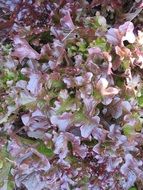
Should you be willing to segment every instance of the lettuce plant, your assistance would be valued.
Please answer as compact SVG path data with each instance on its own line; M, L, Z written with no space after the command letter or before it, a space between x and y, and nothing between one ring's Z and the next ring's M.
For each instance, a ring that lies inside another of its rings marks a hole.
M0 189L5 190L21 189L28 190L49 190L53 189L62 190L130 190L142 189L143 185L143 157L142 152L143 140L143 82L142 78L143 60L143 32L139 28L139 22L135 15L133 20L128 19L130 14L134 14L132 11L142 9L142 2L136 1L131 3L130 7L126 9L122 0L100 1L96 0L90 1L84 1L63 0L55 1L51 0L7 1L2 0L0 5L4 10L0 22L1 33L0 70L0 127L1 138L0 143ZM112 25L110 19L115 19Z

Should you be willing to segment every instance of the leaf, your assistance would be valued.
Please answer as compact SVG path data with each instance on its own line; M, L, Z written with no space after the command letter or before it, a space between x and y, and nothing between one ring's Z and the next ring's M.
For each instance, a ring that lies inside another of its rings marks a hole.
M135 41L135 36L133 32L134 28L134 26L132 22L128 21L124 23L124 24L119 26L119 29L122 34L123 34L122 41L125 41L126 40L130 43L134 43Z
M62 132L55 140L55 148L54 153L59 155L59 158L62 159L66 157L69 151L68 148L68 142L66 137Z
M76 44L78 47L78 51L83 53L87 52L87 45L85 41L81 42L77 42Z
M30 75L30 79L28 83L27 88L32 94L36 96L41 92L42 88L42 84L40 80L41 80L41 76L40 73L31 73Z
M7 189L8 190L13 190L15 186L15 185L14 181L8 180Z
M16 76L15 77L15 73L7 69L4 71L5 75L3 80L5 81L5 82L10 80L14 80Z
M113 44L111 45L116 45L120 44L121 38L121 37L119 33L118 29L112 28L111 27L108 31L106 36L109 43Z
M99 142L95 139L90 140L92 141L88 140L81 141L83 142L83 143L90 147L96 146L95 145Z
M93 28L93 29L97 29L101 27L101 26L98 21L98 18L96 16L93 21L94 22L89 23L89 26Z
M59 80L52 80L51 89L54 88L55 89L59 89L59 90L63 88L65 86L63 82Z
M72 155L73 156L67 156L67 158L66 158L73 166L77 164L79 160L78 159L77 157Z
M4 168L3 167L3 162L4 161L0 160L0 169Z
M138 103L140 107L143 107L143 95L139 96L141 97L137 97Z
M2 165L1 164L2 167L0 169L0 186L1 188L4 184L7 185L8 179L10 174L10 170L12 165L11 162L10 162L7 160L5 159L9 157L7 156L9 156L7 150L6 152L6 147L5 147L1 150L0 154L0 158Z
M82 158L82 159L86 157L87 153L87 147L85 145L81 145L81 142L79 137L74 135L71 133L66 132L68 133L65 134L68 140L69 142L70 140L70 142L72 146L71 146L73 153L74 153Z
M37 150L44 155L48 157L52 157L54 154L53 149L52 151L52 147L50 148L49 148L41 141L37 147Z
M91 135L93 130L98 127L100 120L101 119L97 116L94 116L93 118L94 122L88 122L83 124L80 128L81 132L81 136L85 138L87 138Z
M138 119L134 127L136 132L141 132L142 128L142 124Z
M133 187L129 188L129 190L137 190L137 188L136 187Z
M133 126L126 124L123 126L123 132L125 136L130 136L134 131L134 130Z
M90 46L93 47L98 47L103 51L108 51L109 52L111 48L110 47L107 43L105 39L105 38L98 37L98 38L90 43Z
M88 182L89 180L89 177L85 176L79 181L79 185L82 186L83 186L83 190L84 190L84 185L85 187ZM85 188L85 190L86 190L86 186Z
M79 123L87 120L87 118L85 117L87 117L83 112L82 110L75 112L73 116L73 122L75 123Z
M40 42L44 44L51 43L53 42L53 35L52 37L50 31L46 31L42 33L41 32L40 38Z
M50 119L52 124L56 126L58 126L59 130L62 131L66 131L70 126L72 119L72 113L65 112L61 115L52 115Z
M72 19L70 15L70 13L71 12L67 11L66 10L65 15L61 20L61 23L64 27L69 29L70 30L74 30L75 28L75 27L73 23Z
M100 92L103 97L106 96L104 97L108 96L106 97L110 96L114 96L119 93L119 89L112 87L108 87L108 83L109 84L106 78L101 77L98 81L96 85L96 87Z
M93 92L93 96L95 99L96 100L101 100L102 99L102 95L101 94L98 90L94 90Z
M88 138L91 134L95 126L92 124L93 125L88 124L90 125L87 124L85 124L80 127L81 132L81 136L85 138Z
M36 98L32 96L28 93L24 92L21 91L20 94L20 96L16 103L18 103L20 105L25 105L33 103L36 101Z
M21 61L25 58L35 59L39 60L40 58L40 54L33 49L25 39L18 37L20 36L15 36L14 39L15 50L11 55L15 57L18 57L20 60Z
M20 142L24 145L34 145L35 142L36 141L28 138L24 138L20 136L19 138Z
M132 22L126 21L128 22L126 22L122 25L120 25L118 29L114 28L110 28L108 31L106 36L109 43L111 43L113 45L123 45L123 41L127 40L130 43L134 43L135 41L135 36L133 32L134 28L134 26Z
M57 111L57 114L62 114L62 113L67 111L71 109L71 106L75 103L75 99L73 98L69 98L71 97L68 98L62 103L60 107Z

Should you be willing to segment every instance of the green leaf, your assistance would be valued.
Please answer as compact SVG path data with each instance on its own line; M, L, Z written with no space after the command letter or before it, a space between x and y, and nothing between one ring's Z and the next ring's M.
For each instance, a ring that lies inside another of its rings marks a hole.
M78 160L79 161L77 157L72 155L73 156L69 156L65 159L68 161L72 164L78 164Z
M2 51L4 55L8 55L11 51L12 49L12 45L10 44L5 44L7 45L2 45Z
M99 91L95 90L93 92L93 97L97 100L101 100L102 98L101 93Z
M125 59L121 65L121 66L123 69L124 70L128 69L130 66L130 61L126 59Z
M15 185L14 181L8 180L7 189L8 190L13 190L15 186Z
M38 108L39 106L41 109L45 107L43 106L45 106L47 102L45 101L47 100L41 99L37 101Z
M52 83L51 88L60 89L61 89L65 86L63 82L58 80L53 80Z
M139 96L141 97L137 97L138 103L140 107L143 107L143 95Z
M79 183L82 187L83 185L83 189L86 190L86 188L84 188L89 181L89 177L85 176L79 181Z
M103 51L110 51L111 49L109 45L108 45L106 40L104 39L106 38L100 38L102 37L99 38L98 36L98 38L90 43L90 47L98 47Z
M21 80L25 80L26 78L20 71L18 74L17 81Z
M136 187L133 187L129 188L129 190L137 190L137 188Z
M4 184L8 182L8 179L10 175L10 170L12 165L11 162L9 162L6 158L10 157L9 156L7 150L6 152L6 147L5 147L1 150L0 155L1 164L0 173L0 187L2 187L6 185Z
M88 52L87 51L87 43L84 41L80 42L77 42L76 44L78 47L78 51L82 53Z
M4 79L3 77L4 82L11 81L9 80L14 80L16 77L14 72L10 71L7 69L5 69L4 74Z
M125 136L130 136L134 131L134 130L133 126L129 125L130 124L125 124L123 127L123 132Z
M18 137L22 144L25 145L33 145L35 142L36 141L28 138L25 138L20 136Z
M101 143L101 148L106 148L111 146L111 142L109 141L105 141L107 142Z
M48 43L52 43L53 39L52 35L51 37L51 32L50 31L46 31L42 33L41 34L40 39L40 43L47 44Z
M76 52L77 51L77 47L73 45L68 48L73 52Z
M95 21L91 23L91 27L94 29L97 29L101 27L101 26L98 21L97 17L95 17L93 21Z
M84 111L80 110L74 113L73 122L78 123L83 122L81 121L86 121L86 115L82 112Z
M43 142L39 142L41 143L37 146L37 150L42 154L48 157L52 157L54 154L53 149L52 151L52 147L48 148L50 147L46 146Z
M82 143L83 143L89 147L91 147L95 146L98 142L98 141L94 139L90 141L88 140L82 141Z
M60 107L57 111L57 114L60 114L66 111L70 110L71 106L74 104L75 100L76 99L70 97L68 98L62 103Z
M3 167L3 162L4 161L0 160L0 169L4 168Z
M115 76L115 85L116 85L121 88L123 88L124 84L124 80L121 80L121 78L117 76Z
M7 114L5 114L5 116L1 118L0 123L1 124L7 122L9 115Z
M134 128L136 132L140 132L142 129L142 122L141 124L140 120L138 120L135 125Z

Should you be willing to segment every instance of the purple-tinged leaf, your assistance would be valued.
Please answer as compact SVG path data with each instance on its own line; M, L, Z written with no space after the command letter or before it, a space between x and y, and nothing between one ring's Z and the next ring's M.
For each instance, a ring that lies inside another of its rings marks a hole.
M108 172L112 172L113 171L118 167L119 167L119 164L122 163L122 158L121 157L119 158L114 157L110 157L108 161L108 163L107 168L106 168Z
M123 36L122 38L122 42L123 41L127 40L129 43L134 43L135 41L135 36L133 32L134 28L134 26L132 22L128 21L126 22L122 25L119 26L119 30Z
M93 128L97 128L99 124L100 120L101 119L97 116L94 116L92 119L92 121L88 123L83 124L80 128L81 132L81 136L85 138L87 138L91 135L93 130L95 129Z
M100 78L97 83L96 86L97 89L100 90L101 95L104 97L104 96L107 97L108 96L109 97L113 97L119 93L119 89L112 87L108 87L108 83L107 79L103 78Z
M67 88L72 88L74 86L74 82L73 79L66 77L65 78L64 76L63 81L67 86Z
M126 22L122 25L119 26L119 29L114 28L110 28L107 33L106 37L107 37L108 42L114 45L123 45L123 41L127 40L130 43L134 43L135 41L135 36L133 32L134 28L133 23L128 21Z
M82 76L79 76L75 77L75 82L77 86L82 86L84 82L84 78Z
M69 151L68 149L67 142L68 142L66 137L64 133L61 133L57 138L56 136L54 142L55 140L55 148L54 152L56 155L57 153L60 159L64 159L67 155Z
M116 53L118 55L119 55L121 60L125 59L123 58L128 58L128 59L132 56L131 53L130 49L129 49L125 47L121 47L121 48L118 46L115 47Z
M100 48L96 47L91 47L93 48L89 48L88 51L89 55L91 56L95 55L102 56L102 52Z
M86 113L90 115L88 116L93 116L95 113L95 108L97 104L97 102L95 101L96 100L92 98L92 97L90 98L84 98L83 100L85 108Z
M46 186L45 182L42 182L40 178L41 177L35 174L37 173L31 173L30 176L29 174L27 179L26 175L23 175L23 178L22 176L20 180L20 176L19 179L14 179L16 180L16 184L20 187L20 184L23 184L27 189L28 190L34 190L32 189L37 190L41 190Z
M127 175L129 174L130 170L134 171L136 175L143 175L143 171L140 169L138 168L141 167L143 165L142 161L137 161L132 155L128 153L128 154L125 155L125 163L121 166L121 170L120 168L122 174Z
M81 132L81 136L85 138L88 138L91 134L95 126L96 125L90 124L92 125L88 124L85 124L80 127Z
M116 99L115 97L109 107L108 112L109 110L113 118L117 119L123 115L123 114L130 113L130 112L132 108L131 104L127 101L122 101L120 98L116 97Z
M25 89L27 85L27 81L24 80L20 80L16 83L16 87L23 89Z
M68 140L72 143L73 153L74 153L79 156L83 159L86 157L87 153L87 151L88 151L86 146L82 145L81 146L80 138L70 133L67 133L65 134Z
M128 189L132 187L132 185L133 187L135 182L137 178L137 177L133 171L129 171L126 181L125 180L123 184L122 185L122 186L124 189Z
M108 31L106 36L109 43L111 43L113 45L118 45L119 44L120 46L121 37L119 32L118 29L112 28L111 27Z
M37 60L40 58L40 54L33 49L26 40L19 37L20 36L15 36L14 39L15 50L12 54L12 56L19 58L21 62L24 58L34 59L38 59Z
M52 124L56 126L58 126L59 130L61 131L65 131L70 127L72 120L72 114L70 113L64 112L66 113L64 113L61 115L60 116L56 115L52 115L50 119Z
M19 187L24 186L29 190L32 190L33 188L39 190L41 190L47 186L46 181L41 179L41 175L43 175L44 177L45 172L48 172L50 168L50 164L48 160L45 156L42 155L34 149L30 148L32 149L26 150L28 151L22 154L23 153L21 153L17 161L17 167L11 171L14 176L16 185ZM35 161L34 156L38 157L37 158ZM30 162L29 163L29 164L26 163Z
M104 142L106 138L107 132L107 131L98 127L97 127L93 129L92 134L94 138L100 142Z
M75 29L75 27L71 18L69 10L68 12L67 10L65 16L61 19L61 23L66 29L73 30Z
M21 91L19 96L16 100L16 104L19 105L24 105L28 104L33 103L37 100L36 99L35 97L31 96L29 92L25 92Z
M41 76L40 74L36 73L31 73L29 82L28 83L27 88L32 94L36 96L40 93L42 89Z
M21 148L20 144L19 144L14 140L11 141L10 142L9 140L7 149L13 157L17 157L22 149Z
M40 110L37 110L35 111L31 114L26 114L22 115L21 119L22 119L23 124L25 125L25 129L27 132L28 136L32 137L37 139L38 138L42 139L43 138L45 133L50 127L50 125L47 119L42 113Z

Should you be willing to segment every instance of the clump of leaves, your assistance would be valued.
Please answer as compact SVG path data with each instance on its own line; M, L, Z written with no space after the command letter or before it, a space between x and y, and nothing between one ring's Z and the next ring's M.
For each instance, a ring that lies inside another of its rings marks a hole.
M136 17L142 7L142 3L138 1L129 4L132 7L124 8L124 2L120 0L116 1L94 0L90 2L82 1L46 1L35 0L37 1L2 1L0 5L5 16L1 15L0 26L1 31L0 76L0 133L1 137L0 144L0 190L22 188L29 190L73 189L120 190L134 190L143 186L143 160L142 156L143 120L143 81L142 77L143 61L143 32L138 30L138 23L128 17L132 15ZM113 22L109 22L109 11L112 18Z

